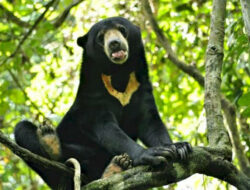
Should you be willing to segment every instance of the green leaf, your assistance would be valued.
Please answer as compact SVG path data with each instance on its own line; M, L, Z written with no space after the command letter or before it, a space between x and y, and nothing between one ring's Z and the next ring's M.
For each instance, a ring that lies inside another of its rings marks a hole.
M238 103L240 106L250 106L250 92L247 93L243 95L239 98Z
M247 117L249 117L250 115L250 107L248 107L242 112L242 116Z
M23 104L25 102L25 98L23 92L21 90L17 89L12 89L11 91L10 98L14 103L19 104Z
M0 105L0 115L5 115L5 114L9 108L9 107L8 103L4 102L3 101Z

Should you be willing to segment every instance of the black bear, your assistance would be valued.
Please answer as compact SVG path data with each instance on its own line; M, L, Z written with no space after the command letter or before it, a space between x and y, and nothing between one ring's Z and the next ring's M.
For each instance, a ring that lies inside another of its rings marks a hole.
M147 165L156 166L165 163L167 158L175 161L186 159L188 154L192 151L190 144L186 142L173 143L159 115L152 92L152 87L149 78L147 65L145 57L144 48L141 37L140 29L126 19L119 17L112 17L101 21L95 24L86 35L78 38L77 44L83 48L83 59L80 76L80 82L75 101L58 126L55 131L47 127L38 128L33 124L27 121L23 121L17 124L15 131L15 138L17 143L21 146L39 155L62 162L71 157L75 158L79 161L82 171L92 180L100 178L107 165L113 157L124 153L128 154L132 161L134 166L141 165ZM46 169L36 165L36 163L28 163L44 180L51 188L56 189L60 181L61 177L60 173L51 169ZM136 143L136 139L140 139L148 148L144 148ZM68 183L66 189L72 189L72 184Z

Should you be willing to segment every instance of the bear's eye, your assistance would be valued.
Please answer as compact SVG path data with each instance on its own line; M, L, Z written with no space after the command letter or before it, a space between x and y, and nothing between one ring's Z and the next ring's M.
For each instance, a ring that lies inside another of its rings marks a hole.
M101 45L105 44L104 43L104 31L100 31L97 35L97 42Z
M128 33L126 28L122 25L118 25L117 28L122 34L126 39L128 34Z

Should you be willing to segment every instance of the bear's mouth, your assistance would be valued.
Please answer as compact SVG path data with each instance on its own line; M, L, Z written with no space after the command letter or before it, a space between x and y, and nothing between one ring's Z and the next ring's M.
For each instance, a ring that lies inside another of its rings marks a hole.
M111 58L115 60L121 60L125 59L127 55L127 51L123 50L118 50L120 51L112 52L111 54Z
M110 57L115 63L124 62L126 61L128 54L129 53L125 50L121 50L123 49L116 51L110 53Z

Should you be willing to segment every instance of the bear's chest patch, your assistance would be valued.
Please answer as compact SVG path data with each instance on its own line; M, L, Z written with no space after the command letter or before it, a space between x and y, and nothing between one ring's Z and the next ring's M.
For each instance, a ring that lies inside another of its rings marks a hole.
M132 96L137 90L139 88L140 84L137 80L135 74L135 72L132 72L130 75L128 83L126 88L124 92L120 92L115 89L112 85L111 80L111 76L109 75L102 74L102 82L103 80L104 85L107 90L109 94L117 99L118 99L122 106L127 106L125 105L129 104L130 100Z

